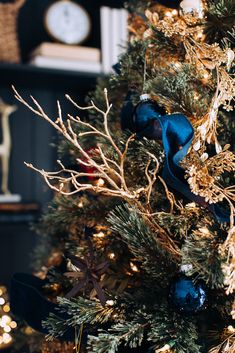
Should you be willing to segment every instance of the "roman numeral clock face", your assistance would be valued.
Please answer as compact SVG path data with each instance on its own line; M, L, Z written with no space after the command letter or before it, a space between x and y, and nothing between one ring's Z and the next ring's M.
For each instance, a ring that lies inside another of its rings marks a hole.
M47 31L51 37L60 42L67 44L77 44L82 43L86 39L90 32L91 28L91 23L90 18L88 14L85 9L78 4L72 1L68 0L61 0L52 4L47 10L45 16L45 23Z

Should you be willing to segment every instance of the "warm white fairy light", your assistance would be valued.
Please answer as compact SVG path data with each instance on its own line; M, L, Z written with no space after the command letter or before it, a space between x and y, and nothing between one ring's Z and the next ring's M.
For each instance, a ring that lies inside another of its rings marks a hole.
M7 300L7 292L5 288L4 287L0 287L0 350L7 348L12 344L13 338L11 334L11 331L17 328L17 324L14 320L13 322L12 319L8 314L10 311L10 306Z
M165 16L170 17L172 17L172 12L170 11L166 11L165 14Z
M196 36L197 39L202 39L204 35L203 31L201 30L199 30Z
M155 350L155 353L165 352L169 350L171 349L169 348L171 348L169 344L166 344L166 345L159 349Z
M0 300L0 305L4 305L5 303L5 299L1 297Z
M98 238L104 238L105 237L105 233L101 231L98 233L93 234L93 237Z
M235 332L235 328L231 325L230 324L227 328L229 332L234 333Z
M9 333L11 331L11 327L7 325L3 328L6 333Z
M174 64L175 68L179 69L180 67L181 69L181 65L182 66L180 62L175 62Z
M199 96L200 97L198 93L195 93L194 95L194 99L197 100L199 100Z
M175 8L172 12L173 17L174 16L177 16L178 14L178 12Z
M171 18L178 15L178 11L175 9L171 11L169 11L169 10L165 12L165 16L169 18Z
M116 256L115 253L114 254L113 252L108 255L108 256L111 260L115 259Z
M10 310L10 306L7 304L6 303L3 307L3 311L6 313L8 313Z
M130 266L133 272L139 272L139 269L138 268L134 263L130 262Z
M107 300L106 304L110 306L113 306L114 305L114 301L112 300Z
M100 178L98 179L96 184L98 184L96 185L100 187L104 186L105 182L102 178Z
M6 333L5 332L2 336L3 340L3 343L7 344L11 342L12 340L12 338L10 334Z
M78 204L78 206L79 208L83 208L83 202L81 200Z

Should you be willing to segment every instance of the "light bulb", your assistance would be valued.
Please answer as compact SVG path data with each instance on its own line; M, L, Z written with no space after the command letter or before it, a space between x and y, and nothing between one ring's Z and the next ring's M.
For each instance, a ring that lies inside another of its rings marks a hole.
M11 327L7 325L7 326L4 327L4 331L7 333L9 333L11 331Z
M102 178L99 178L97 181L97 186L101 187L104 186L105 182Z
M108 255L110 259L115 259L116 255L115 257L115 253L111 253Z
M10 334L8 333L3 333L3 337L2 335L3 339L3 343L7 344L11 342L12 338Z
M17 327L17 323L15 321L11 321L10 323L10 327L13 329L15 329Z
M93 234L94 237L101 238L105 237L105 233L104 232L101 232Z
M139 269L138 268L134 263L130 262L130 266L133 272L139 272Z
M5 299L1 297L0 300L0 305L4 305L5 303Z
M4 305L3 310L5 313L6 311L6 313L10 311L10 307L7 303L6 305Z
M10 322L11 322L11 317L7 315L3 315L2 318L2 323L7 324Z

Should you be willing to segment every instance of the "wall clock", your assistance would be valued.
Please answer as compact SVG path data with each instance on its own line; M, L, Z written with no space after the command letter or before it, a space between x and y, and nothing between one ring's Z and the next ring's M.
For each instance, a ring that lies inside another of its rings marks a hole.
M75 44L79 44L83 42L88 36L90 32L91 28L91 22L90 17L85 9L81 6L75 2L70 0L59 0L48 7L45 14L45 24L48 34L54 39L60 42L71 45Z

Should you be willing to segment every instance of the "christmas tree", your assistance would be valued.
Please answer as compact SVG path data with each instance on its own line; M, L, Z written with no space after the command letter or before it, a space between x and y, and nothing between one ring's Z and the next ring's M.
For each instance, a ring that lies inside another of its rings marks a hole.
M179 9L166 8L155 1L133 0L126 3L130 13L129 24L130 38L126 52L115 67L116 73L109 78L100 78L96 90L87 97L88 106L80 106L75 97L65 96L78 110L78 116L66 115L58 102L58 117L49 117L43 107L43 102L37 102L32 96L32 102L24 98L15 90L16 98L38 116L49 122L60 134L58 167L52 172L39 169L31 164L26 165L41 174L48 186L55 191L55 197L38 227L42 241L36 257L41 275L33 279L21 274L15 277L12 293L13 311L22 315L31 326L47 334L48 339L74 340L77 352L101 353L130 352L214 353L235 351L235 329L233 323L235 308L234 298L235 280L234 172L235 168L233 107L235 91L234 70L234 48L235 37L234 24L235 6L233 0L199 1L182 1ZM29 311L32 301L34 310Z

